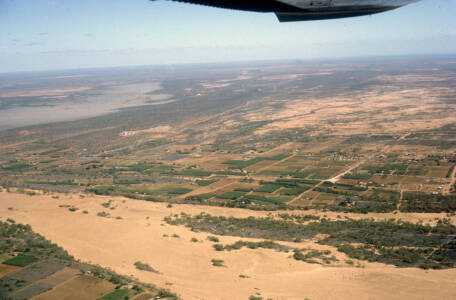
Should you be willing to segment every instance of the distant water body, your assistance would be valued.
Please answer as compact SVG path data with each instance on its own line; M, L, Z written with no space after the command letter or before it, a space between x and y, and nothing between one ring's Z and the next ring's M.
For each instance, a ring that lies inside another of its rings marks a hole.
M94 117L118 111L119 109L144 105L157 105L172 102L171 95L159 94L149 94L152 92L160 90L160 84L156 82L144 83L122 85L91 90L90 91L74 95L61 99L50 100L43 105L32 106L31 104L24 106L18 105L8 107L0 110L0 131L27 126L66 121L71 121Z

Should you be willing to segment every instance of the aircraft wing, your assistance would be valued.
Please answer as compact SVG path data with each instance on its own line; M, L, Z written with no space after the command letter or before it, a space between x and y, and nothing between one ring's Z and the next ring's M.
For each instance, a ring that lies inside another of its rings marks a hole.
M352 17L378 13L397 8L402 6L420 0L170 0L172 1L189 3L215 7L256 12L271 12L276 14L280 22L316 20L330 19Z

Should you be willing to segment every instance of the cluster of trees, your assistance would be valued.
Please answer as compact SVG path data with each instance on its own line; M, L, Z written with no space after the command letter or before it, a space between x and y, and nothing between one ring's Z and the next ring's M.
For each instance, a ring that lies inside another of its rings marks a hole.
M403 192L403 202L400 208L401 211L406 212L436 212L434 213L443 212L451 212L456 211L456 195L444 195L438 194L436 195L419 192Z
M294 215L286 213L281 213L276 216L286 221L294 221L299 223L303 223L309 221L319 221L320 219L320 217L316 215Z
M314 238L317 234L326 234L325 238L320 239L318 243L339 247L341 251L351 257L366 260L373 260L404 267L428 266L433 268L440 267L452 267L456 260L456 252L455 241L456 227L447 220L442 220L434 226L393 220L376 221L372 219L362 219L358 220L350 219L333 221L325 218L303 224L296 223L293 217L284 216L281 220L269 217L263 218L240 218L217 216L202 213L193 217L182 212L180 215L167 216L164 221L172 225L184 225L195 231L209 232L214 234L291 241Z
M43 257L60 259L65 260L71 260L74 258L68 254L68 252L47 240L42 236L36 233L34 233L29 225L16 224L13 220L9 219L5 222L0 222L0 252L4 253L13 252L17 252L38 257Z
M354 246L349 244L341 244L337 246L338 251L342 252L351 258L366 260L370 262L379 262L389 264L393 264L400 267L405 267L414 266L426 269L430 268L435 269L450 268L454 267L455 261L454 256L456 253L456 241L450 241L437 249L426 247L428 248L390 247L376 247L369 245Z
M260 242L252 242L239 240L232 244L226 245L218 244L214 244L213 246L215 250L220 251L225 251L238 250L244 247L251 249L263 248L268 249L274 249L280 251L286 251L290 249L291 248L274 242L269 240L265 240Z
M366 170L371 174L379 174L377 173L387 174L391 173L393 170L397 174L404 175L407 168L409 166L405 164L385 164L387 165L373 166L366 166L362 168Z
M293 259L297 260L302 261L309 263L319 264L322 262L326 264L331 264L331 262L335 262L339 260L334 256L328 256L332 253L331 252L330 250L326 250L322 251L313 249L294 249Z

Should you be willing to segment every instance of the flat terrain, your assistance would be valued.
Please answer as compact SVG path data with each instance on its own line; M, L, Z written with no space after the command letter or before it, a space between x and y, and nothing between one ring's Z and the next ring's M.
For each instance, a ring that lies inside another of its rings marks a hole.
M0 171L0 220L29 224L39 233L66 249L74 257L173 291L185 299L247 299L251 296L276 299L400 299L408 298L437 299L455 299L456 229L456 57L431 56L310 62L300 61L200 65L174 67L146 67L66 72L6 77L0 85ZM216 216L235 217L226 219L199 215L203 212ZM10 272L9 267L0 267L1 275ZM66 292L53 288L47 295Z
M186 228L163 225L162 219L170 214L185 212L191 214L198 214L204 211L212 214L239 217L266 215L268 213L225 208L178 205L168 208L163 203L151 203L121 198L89 197L82 199L63 196L58 200L43 196L29 196L12 193L1 193L0 214L7 214L18 222L30 224L38 232L70 250L71 254L80 259L105 266L123 274L131 274L143 281L164 285L172 282L171 288L185 299L246 299L257 292L274 299L301 299L305 297L312 299L399 299L414 298L419 290L421 299L450 299L456 297L455 269L441 270L424 270L413 268L398 268L381 264L361 261L363 268L345 265L335 266L324 266L298 262L290 258L290 254L267 249L244 249L228 252L218 252L213 249L213 243L206 239L209 234L193 232ZM106 199L112 199L117 207L114 214L121 216L122 220L96 216ZM395 216L402 219L429 221L440 215L403 214ZM137 270L133 264L138 260L145 262L159 270L160 274ZM63 204L73 205L90 213L72 212L59 206ZM224 259L226 267L219 268L211 265L212 258ZM298 246L331 249L334 253L334 248L326 247L310 242L303 242ZM232 243L239 238L218 236L222 243ZM378 214L376 218L388 218L392 216ZM14 211L7 211L7 206L14 206ZM341 259L348 259L342 254L336 254ZM192 237L199 240L195 243L191 242ZM240 278L241 274L250 278Z

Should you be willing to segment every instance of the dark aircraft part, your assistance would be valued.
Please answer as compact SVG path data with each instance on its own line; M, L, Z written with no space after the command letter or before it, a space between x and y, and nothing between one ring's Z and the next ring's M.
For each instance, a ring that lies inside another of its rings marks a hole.
M314 11L310 10L300 10L297 12L275 12L276 15L280 22L308 21L315 20L336 19L341 18L354 17L366 15L374 14L391 10L397 7L365 7L367 8L345 9L328 9L324 11L318 10Z
M256 12L297 12L301 11L300 9L274 0L172 0L172 1L189 3L215 7Z
M302 21L332 19L352 17L374 14L394 9L410 3L416 2L420 0L324 0L170 0L173 1L182 2L222 8L239 10L257 12L272 12L276 14L280 22Z

